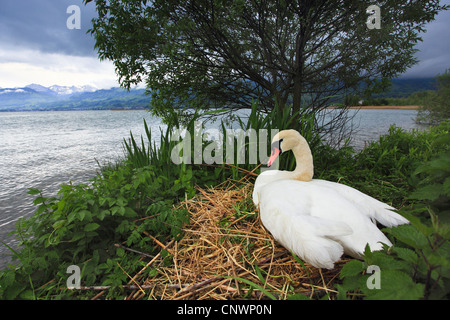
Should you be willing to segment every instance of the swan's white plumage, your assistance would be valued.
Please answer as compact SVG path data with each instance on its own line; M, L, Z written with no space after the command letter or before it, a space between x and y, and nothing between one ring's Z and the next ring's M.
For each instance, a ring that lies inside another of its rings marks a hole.
M355 189L345 185L324 180L314 179L307 181L293 180L294 172L270 170L259 175L255 183L253 194L253 201L259 209L262 223L283 246L292 251L303 260L316 267L330 269L334 267L334 263L345 253L359 259L368 243L372 250L382 250L382 243L392 245L385 235L376 227L376 221L388 227L409 223L406 219L394 212L394 208L371 197Z

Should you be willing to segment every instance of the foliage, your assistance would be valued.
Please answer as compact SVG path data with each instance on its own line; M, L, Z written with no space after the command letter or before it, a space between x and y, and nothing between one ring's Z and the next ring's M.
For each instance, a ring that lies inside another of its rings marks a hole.
M339 93L351 93L365 85L366 91L376 91L385 85L387 79L394 78L416 62L413 57L415 44L421 39L419 34L424 31L425 24L433 20L438 12L448 8L437 1L419 2L409 2L398 0L385 0L378 4L382 7L381 29L369 30L366 25L368 1L318 1L296 2L284 1L270 2L233 0L197 1L97 0L95 4L98 14L90 31L95 38L100 58L113 61L122 86L127 87L145 81L152 95L152 111L164 119L182 113L178 107L207 108L226 107L230 110L250 107L253 100L260 100L260 108L267 112L276 107L283 109L287 104L293 104L292 112L297 113L305 103L316 108L323 107Z
M398 127L391 126L388 134L381 136L378 141L371 141L363 150L355 154L351 148L345 147L339 150L333 150L326 146L321 146L314 155L315 177L331 180L350 185L365 193L374 196L380 200L398 206L403 206L413 187L413 180L411 174L419 164L429 160L435 155L448 148L444 145L433 146L433 141L446 132L449 132L446 126L433 127L426 131L415 130L407 131Z
M17 267L11 266L0 274L0 296L6 299L21 298L69 298L77 293L59 289L65 288L66 270L69 265L78 265L82 270L83 285L109 285L116 286L126 283L128 279L122 268L132 272L143 265L139 255L129 255L114 245L123 244L138 251L152 254L160 250L149 235L163 242L181 236L181 227L189 220L186 209L175 209L174 205L181 198L195 194L194 184L204 177L212 178L202 170L195 171L185 166L175 166L164 153L173 145L168 134L162 132L159 150L154 144L146 148L140 149L131 135L130 144L125 143L125 148L128 152L128 158L125 162L115 166L104 167L100 175L92 179L89 185L63 185L57 197L45 197L38 189L31 189L30 194L38 195L33 203L38 207L34 216L28 219L20 219L14 232L20 243L20 250L14 252L14 256L19 262ZM150 142L152 141L147 124L143 122ZM119 294L111 290L110 294Z
M413 93L406 97L371 97L363 99L357 96L347 98L348 104L356 106L358 105L365 106L422 106L428 101L434 97L436 93L434 90L427 90L423 91L417 91ZM360 104L360 100L362 101Z
M408 198L410 203L398 211L410 220L411 224L388 229L383 229L393 238L394 246L378 252L371 252L370 248L366 248L363 262L354 260L347 263L342 270L340 276L343 281L342 285L337 285L339 292L338 298L342 299L360 297L368 299L448 299L450 292L450 159L449 144L450 140L449 123L444 123L439 134L432 140L430 148L437 151L429 159L416 166L409 178L413 188ZM370 265L375 265L380 268L379 273L380 288L371 288L368 284L373 276L365 272Z
M67 291L60 294L52 289L65 287L63 280L67 278L66 269L69 265L78 265L82 270L82 277L85 285L101 284L106 285L117 285L127 280L127 276L120 270L119 265L130 271L142 265L137 256L126 259L123 253L113 245L122 243L137 250L152 254L156 249L148 233L164 241L169 238L178 237L181 233L181 226L188 221L187 212L183 209L175 209L170 201L166 200L161 190L164 183L163 177L155 176L154 168L150 165L137 169L131 169L126 166L119 167L117 171L104 173L104 177L97 177L92 180L92 185L64 185L59 192L59 197L46 198L38 189L30 189L29 194L38 195L33 203L39 207L33 217L19 220L15 233L20 242L21 250L14 253L16 258L20 260L19 266L4 270L1 276L1 294L5 299L22 298L48 298L54 296L61 298L69 295Z
M427 97L424 101L423 105L420 109L417 116L417 122L422 123L426 123L437 124L443 121L450 119L450 68L443 73L444 74L436 76L436 81L438 85L438 89Z

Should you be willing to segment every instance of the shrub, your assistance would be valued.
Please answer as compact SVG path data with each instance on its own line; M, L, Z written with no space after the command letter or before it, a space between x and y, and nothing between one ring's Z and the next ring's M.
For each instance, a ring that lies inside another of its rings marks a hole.
M364 261L352 260L345 265L340 274L343 283L337 286L339 290L338 298L361 297L373 299L448 299L450 294L450 154L449 149L450 135L448 131L448 122L433 132L440 132L429 145L435 151L434 156L427 161L416 166L409 178L413 185L413 190L407 199L411 202L399 211L403 215L411 221L411 225L402 225L394 228L384 229L393 239L394 246L383 251L371 252L369 247L365 250ZM371 276L365 272L370 265L375 265L379 268L380 289L371 288L367 284Z
M119 167L117 171L109 172L103 177L94 178L91 185L63 185L57 197L46 198L38 189L30 189L29 193L37 196L33 203L38 207L33 217L26 219L20 219L14 232L20 241L20 250L14 252L14 257L20 260L18 267L11 267L0 272L0 295L5 299L24 298L43 298L49 295L62 297L69 292L52 291L57 287L65 287L63 280L67 278L66 270L69 265L78 265L82 270L83 284L88 286L96 284L117 285L128 279L119 266L119 264L131 271L142 265L137 256L133 259L124 260L115 244L123 244L134 249L151 254L160 248L154 248L154 243L148 234L163 241L180 235L182 226L188 221L187 211L183 209L175 209L171 200L166 200L160 190L164 182L164 177L156 176L151 165L136 169L125 166ZM49 286L42 286L50 282L54 283Z

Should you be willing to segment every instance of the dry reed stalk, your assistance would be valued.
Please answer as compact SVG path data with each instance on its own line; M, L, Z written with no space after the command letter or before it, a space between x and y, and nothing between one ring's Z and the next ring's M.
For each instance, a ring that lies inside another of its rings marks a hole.
M341 263L338 263L334 270L320 270L307 264L303 266L284 248L278 244L262 225L256 211L251 203L252 183L242 182L233 183L229 181L219 187L207 189L198 188L199 193L196 197L184 201L180 206L189 210L191 223L184 229L185 234L181 240L164 245L152 237L156 243L171 253L173 262L170 267L164 266L161 259L157 265L154 258L150 264L157 270L157 276L141 280L139 289L147 287L153 289L146 295L156 299L239 299L244 298L265 299L267 292L279 299L285 299L288 294L297 293L313 296L317 293L334 293L332 284L339 274ZM142 298L145 296L134 291L128 298ZM253 287L240 279L252 282ZM253 210L248 212L245 203Z

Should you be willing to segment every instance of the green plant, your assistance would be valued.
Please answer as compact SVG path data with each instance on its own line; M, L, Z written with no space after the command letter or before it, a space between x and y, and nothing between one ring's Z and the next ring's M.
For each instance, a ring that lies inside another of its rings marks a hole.
M327 150L326 145L319 148L314 156L315 170L316 176L347 184L384 202L391 203L396 207L401 207L408 202L407 196L413 191L414 179L411 174L417 166L429 160L434 156L444 151L447 147L443 145L433 146L433 141L449 130L447 126L443 125L422 131L416 130L408 131L395 126L391 126L388 134L381 136L377 141L373 141L358 153L347 147L340 150Z
M379 252L371 252L369 247L365 250L364 261L351 261L345 265L340 274L343 283L337 286L339 290L339 298L362 297L369 299L448 299L450 292L450 154L448 147L450 140L448 129L433 140L432 146L434 150L442 150L438 155L416 167L411 176L411 180L415 184L415 188L408 198L413 202L399 211L410 220L411 224L383 230L394 239L394 246ZM366 285L370 275L364 273L371 264L380 267L380 289L373 289ZM448 123L440 127L448 128Z
M163 241L180 236L182 227L188 220L187 211L183 209L173 209L173 200L167 200L161 190L165 178L156 176L152 166L135 169L123 165L113 172L106 172L104 177L95 177L90 185L63 185L57 197L44 197L39 189L30 189L29 193L37 196L33 203L39 207L31 218L19 220L17 228L14 232L19 240L21 249L14 251L14 257L20 260L18 267L6 269L0 275L0 294L4 299L25 298L43 298L49 295L60 298L70 293L66 290L61 293L52 285L44 285L50 282L64 286L65 273L68 265L78 265L82 270L83 285L117 285L127 279L119 265L126 268L131 272L143 263L137 261L139 257L124 260L124 255L114 245L123 243L127 246L151 254L157 250L148 234Z
M436 79L438 86L437 90L434 92L430 92L424 100L423 98L423 104L418 113L416 119L417 123L425 123L438 124L444 121L448 121L450 118L450 106L449 102L450 96L450 68L442 74L437 76Z

